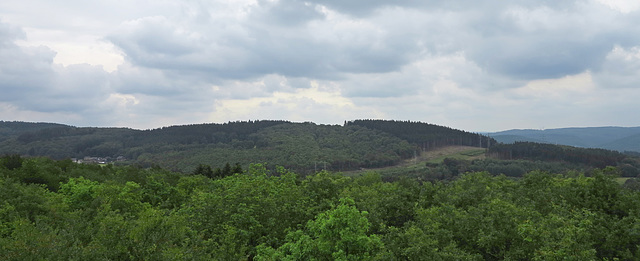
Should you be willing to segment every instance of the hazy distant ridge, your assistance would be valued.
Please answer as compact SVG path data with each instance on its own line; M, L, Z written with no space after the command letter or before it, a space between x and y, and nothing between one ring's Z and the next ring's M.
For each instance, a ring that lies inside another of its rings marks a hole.
M539 130L527 129L518 129L489 133L491 137L502 143L512 143L516 141L526 141L566 145L578 147L593 148L600 148L621 151L633 151L640 152L640 127L585 127L583 128L566 128Z

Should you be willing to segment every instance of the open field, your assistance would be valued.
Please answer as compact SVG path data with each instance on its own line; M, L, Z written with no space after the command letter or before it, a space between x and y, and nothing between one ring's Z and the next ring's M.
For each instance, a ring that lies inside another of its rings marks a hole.
M344 174L349 176L356 175L369 171L375 171L387 175L391 175L397 172L404 172L407 170L418 170L426 168L426 163L431 163L435 164L440 163L446 158L452 158L465 160L484 159L486 149L482 148L466 146L448 146L433 150L424 152L420 155L414 158L405 160L396 166L378 168L360 169L362 170L344 172Z
M621 185L625 184L626 181L630 179L631 178L625 177L619 177L614 179Z

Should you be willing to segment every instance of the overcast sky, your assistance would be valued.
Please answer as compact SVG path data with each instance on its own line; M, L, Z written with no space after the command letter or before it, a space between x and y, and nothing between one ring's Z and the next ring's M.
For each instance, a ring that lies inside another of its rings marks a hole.
M55 122L79 126L121 126L145 129L172 125L243 120L276 119L333 124L355 119L388 119L421 121L471 131L493 131L517 128L549 128L587 126L640 126L640 0L488 0L484 1L420 0L320 0L308 1L286 0L130 0L2 0L0 4L0 120Z

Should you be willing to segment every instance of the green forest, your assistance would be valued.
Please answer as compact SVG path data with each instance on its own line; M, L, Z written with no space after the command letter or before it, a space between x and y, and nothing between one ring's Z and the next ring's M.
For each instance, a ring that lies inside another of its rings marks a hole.
M425 123L404 121L357 120L345 122L344 126L280 121L255 121L173 126L150 130L137 130L122 128L84 128L46 123L0 122L0 198L0 260L640 260L640 157L615 151L526 142L502 144L486 136ZM104 163L80 162L76 159L89 156L112 160Z
M0 159L0 259L5 260L636 260L640 258L640 192L631 184L620 185L617 181L621 171L613 167L591 170L588 174L572 171L564 173L533 171L516 178L482 172L465 172L453 179L424 182L407 177L386 183L380 174L368 171L353 177L325 171L302 176L284 168L255 164L245 169L233 167L223 175L182 174L157 167L145 168L129 166L82 164L39 157L24 158L17 155L7 155Z
M138 130L123 128L100 128L76 127L57 124L0 121L0 154L18 154L26 156L44 156L59 160L67 158L101 157L114 159L120 157L126 159L126 164L135 164L147 167L158 165L164 168L185 173L190 172L199 164L220 166L228 162L239 163L246 168L252 163L263 162L283 166L302 174L314 173L320 164L324 170L342 171L391 166L422 151L450 145L462 145L484 147L492 140L482 135L425 123L400 121L366 120L355 120L341 125L320 125L308 122L296 123L285 121L243 121L220 124L200 124L164 127L150 130Z
M337 172L393 166L426 152L449 146L468 146L488 149L488 157L499 160L520 160L563 163L574 169L579 165L586 169L610 166L625 167L624 175L629 177L638 175L637 157L608 150L579 148L527 142L520 142L513 144L500 144L488 136L421 122L382 120L355 120L345 121L344 125L320 125L308 122L296 123L285 121L242 121L219 124L200 124L164 127L150 130L137 130L125 128L104 128L76 127L51 123L5 122L0 120L0 155L42 156L58 160L72 158L81 160L87 157L100 157L110 161L120 158L116 164L146 167L156 166L182 173L192 173L199 164L220 167L228 163L233 165L237 163L246 168L253 163L267 162L272 165L282 166L301 175L315 173L320 169ZM507 175L521 175L533 169L523 167L523 171L511 170Z

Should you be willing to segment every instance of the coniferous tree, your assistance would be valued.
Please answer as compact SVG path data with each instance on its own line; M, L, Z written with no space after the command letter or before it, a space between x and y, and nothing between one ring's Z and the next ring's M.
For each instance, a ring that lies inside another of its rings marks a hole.
M228 161L223 168L222 171L222 176L224 177L232 175L232 170L231 166Z
M240 164L241 163L236 163L234 167L231 172L234 174L239 174L243 173L243 170Z
M213 178L215 177L212 169L211 166L203 164L199 164L196 168L193 173L195 175L202 175L206 177Z
M4 166L6 168L9 170L13 170L22 167L23 160L20 155L16 154L13 154L9 155L4 155L0 161Z

